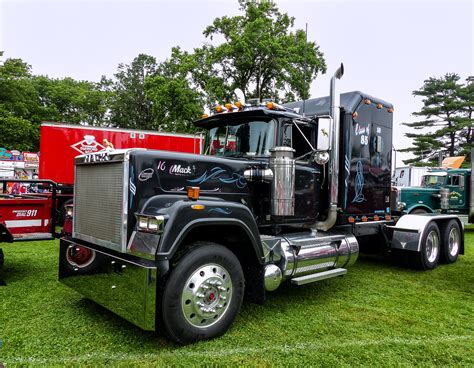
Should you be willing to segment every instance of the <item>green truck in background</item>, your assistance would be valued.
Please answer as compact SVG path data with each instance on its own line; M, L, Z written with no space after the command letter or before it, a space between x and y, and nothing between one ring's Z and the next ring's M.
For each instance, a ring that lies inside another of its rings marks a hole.
M434 168L423 175L420 187L395 187L396 195L396 202L397 210L404 214L437 213L442 213L457 214L463 223L474 223L474 178L472 174L474 163L474 148L471 153L471 169Z

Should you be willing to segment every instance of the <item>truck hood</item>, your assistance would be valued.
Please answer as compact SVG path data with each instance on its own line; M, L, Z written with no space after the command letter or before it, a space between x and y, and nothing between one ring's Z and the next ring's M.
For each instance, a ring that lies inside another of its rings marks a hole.
M150 197L161 194L186 195L186 186L200 187L200 197L216 197L243 203L249 203L249 184L243 176L244 171L248 168L257 165L263 165L260 161L243 158L228 158L171 152L167 151L150 151L133 151L130 155L130 188L136 188L135 193L130 192L129 205L136 210Z

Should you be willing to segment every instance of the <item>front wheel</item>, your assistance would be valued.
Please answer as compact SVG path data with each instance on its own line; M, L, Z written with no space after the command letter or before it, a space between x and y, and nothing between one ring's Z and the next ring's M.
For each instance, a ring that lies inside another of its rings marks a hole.
M236 256L228 249L218 244L198 242L181 259L171 273L164 290L162 298L162 320L167 333L177 343L184 344L213 338L224 334L233 322L241 306L244 292L244 275L240 264Z
M441 258L445 263L454 263L457 259L460 251L461 245L461 232L459 224L456 220L450 220L443 229L442 234Z
M410 214L424 214L428 213L428 211L422 208L418 208L410 212Z

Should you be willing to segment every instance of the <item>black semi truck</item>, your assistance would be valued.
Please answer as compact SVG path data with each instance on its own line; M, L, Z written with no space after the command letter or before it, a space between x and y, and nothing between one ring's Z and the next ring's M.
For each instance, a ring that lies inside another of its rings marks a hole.
M464 247L462 225L455 215L406 215L394 218L391 208L391 160L393 109L391 104L360 92L345 93L340 98L335 90L336 82L343 74L342 64L331 80L331 93L329 97L282 106L270 102L257 106L245 106L244 101L226 107L224 111L194 122L206 135L202 155L135 149L84 155L76 158L74 203L71 234L63 237L60 244L59 279L66 285L144 329L165 331L171 339L182 344L215 337L224 333L235 319L245 295L248 300L263 304L267 293L276 289L283 282L299 285L344 275L357 258L360 246L376 247L398 253L420 269L433 269L439 261L454 262Z

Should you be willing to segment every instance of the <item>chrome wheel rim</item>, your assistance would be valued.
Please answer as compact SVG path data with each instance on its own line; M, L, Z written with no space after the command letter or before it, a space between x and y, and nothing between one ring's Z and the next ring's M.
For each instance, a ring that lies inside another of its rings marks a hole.
M433 263L437 258L439 251L439 237L436 231L432 230L428 235L426 242L426 253L428 262Z
M450 256L455 256L458 254L460 242L460 237L459 232L457 228L453 227L450 231L449 235L448 244L448 249Z
M229 308L232 295L232 281L229 273L223 266L216 264L207 264L200 267L193 272L185 284L182 292L181 301L182 310L186 320L193 326L199 328L206 328L216 323L221 320Z
M84 247L71 245L68 248L66 252L66 259L68 263L72 266L76 268L84 268L88 266L94 262L96 255L95 251L89 249Z

